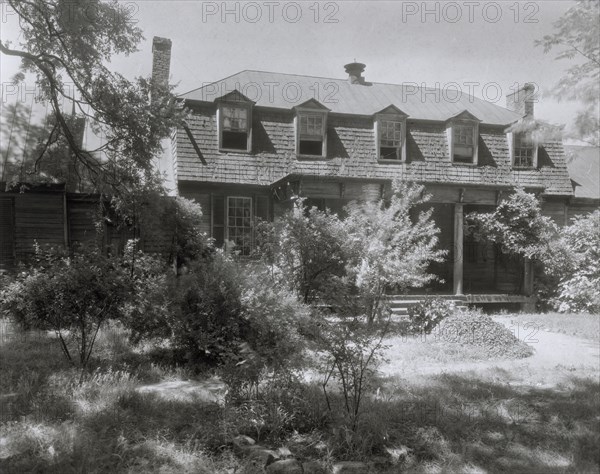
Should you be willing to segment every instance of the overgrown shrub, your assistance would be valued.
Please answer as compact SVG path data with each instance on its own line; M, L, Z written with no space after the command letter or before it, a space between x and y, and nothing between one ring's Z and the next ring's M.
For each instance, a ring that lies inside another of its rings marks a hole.
M107 258L93 247L69 257L59 253L37 250L34 267L22 272L15 281L2 292L1 302L3 311L25 329L40 329L54 332L67 359L85 368L92 354L99 330L108 320L121 318L123 312L124 304L132 293L132 280L125 261L119 258ZM76 349L77 357L72 354L73 345Z
M268 279L262 266L254 265L244 271L243 287L241 297L241 316L248 328L243 336L243 340L236 351L221 370L224 380L229 386L230 394L239 396L244 391L248 399L253 389L258 392L260 380L273 374L282 375L302 366L304 342L299 330L311 313L309 307L298 301L295 295L286 288L278 285Z
M454 304L451 302L439 297L433 297L424 299L413 305L408 308L409 324L409 331L414 334L429 334L442 320L450 315L454 309Z
M304 203L304 199L295 197L293 209L272 223L262 223L259 227L258 252L265 263L270 266L273 278L286 286L297 295L302 302L310 303L319 297L327 296L321 289L329 284L332 276L343 276L345 263L344 243L346 238L341 222L337 216L328 210L322 211L314 207L308 208Z

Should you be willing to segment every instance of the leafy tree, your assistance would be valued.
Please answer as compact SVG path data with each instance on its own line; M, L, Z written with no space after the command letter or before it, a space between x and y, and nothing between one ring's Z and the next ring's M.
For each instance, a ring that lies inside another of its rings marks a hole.
M576 217L571 225L562 229L559 237L554 244L547 267L549 272L559 278L558 287L554 302L559 311L563 312L572 311L585 311L593 313L600 311L600 295L598 291L600 284L600 211L596 211L587 215Z
M561 49L555 59L580 60L578 63L568 68L565 74L552 90L554 96L559 100L577 100L585 104L585 108L578 113L575 120L575 137L597 147L600 143L600 118L598 113L600 102L600 3L596 0L579 0L554 25L556 32L536 41L534 45L543 47L545 53L557 48Z
M558 231L556 224L548 217L542 215L540 202L536 196L526 192L521 188L516 188L514 193L500 203L493 212L477 213L471 213L466 216L468 231L476 240L487 240L498 245L501 251L516 258L523 265L531 265L531 279L536 266L541 268L536 271L539 277L543 276L544 267L552 260L553 248ZM545 291L543 281L538 278L538 282L542 285L537 290L542 298ZM524 290L525 279L523 274L519 284Z
M135 51L142 36L141 31L129 18L126 6L115 1L93 0L7 0L7 4L18 16L21 32L16 46L7 41L0 42L0 53L21 58L21 70L15 77L15 82L23 82L28 77L33 77L39 91L38 98L49 104L52 116L52 128L32 159L35 164L47 158L52 142L59 136L68 144L70 158L86 168L96 183L108 185L113 193L127 193L153 174L152 160L161 150L161 141L181 117L168 86L143 78L130 81L123 76L110 70L106 65L114 54L129 54ZM77 139L77 133L61 106L63 102L72 103L78 114L88 119L95 134L106 139L97 150L83 150ZM98 159L96 153L103 153L104 159Z
M445 252L437 249L439 231L431 218L432 209L424 210L415 215L416 207L427 202L427 197L423 195L423 186L397 180L392 183L392 195L389 201L384 199L374 202L352 203L346 207L348 215L343 224L348 241L347 245L351 256L348 260L347 268L349 279L356 288L364 311L369 322L373 322L384 310L386 289L395 288L419 287L434 279L434 275L427 273L427 267L433 261L441 262Z
M542 261L550 250L557 233L557 227L550 218L542 215L540 202L536 196L526 192L521 188L517 188L510 196L499 204L493 212L479 213L475 212L467 215L466 219L469 226L469 231L477 239L485 238L499 245L504 253L517 255L523 258Z

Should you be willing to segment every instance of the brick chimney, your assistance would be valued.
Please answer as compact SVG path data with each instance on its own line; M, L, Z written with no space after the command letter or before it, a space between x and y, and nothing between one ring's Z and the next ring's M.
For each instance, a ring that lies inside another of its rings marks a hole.
M349 82L352 84L364 84L365 80L362 74L366 66L365 64L361 63L354 62L344 65L345 71L348 75Z
M525 83L522 87L512 94L507 95L506 99L507 101L507 108L516 112L526 117L533 119L534 117L534 104L536 99L535 94L535 85L532 83Z
M152 79L155 84L163 86L168 86L170 73L171 47L172 43L170 39L158 37L153 37L153 46L152 50L153 54Z

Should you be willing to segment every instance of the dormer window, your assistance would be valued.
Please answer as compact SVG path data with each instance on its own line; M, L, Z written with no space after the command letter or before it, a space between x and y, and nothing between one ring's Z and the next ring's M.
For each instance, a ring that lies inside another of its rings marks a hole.
M299 126L298 151L300 155L320 156L324 156L325 128L325 118L324 114L309 114L307 113L298 115Z
M295 120L296 138L296 152L298 156L319 158L327 156L327 115L328 109L314 99L312 99L295 108L296 114Z
M530 168L535 166L537 148L530 132L515 132L513 135L513 166L516 168Z
M252 148L252 106L255 103L236 90L214 100L217 104L218 140L220 151L250 152Z
M450 154L452 162L472 165L477 164L478 154L479 124L479 120L467 111L464 111L448 121L448 134Z
M219 147L224 150L250 151L250 107L243 105L237 105L222 103L219 109L220 140Z
M379 124L379 159L384 160L390 159L397 160L402 160L403 128L403 124L401 121L385 120L381 120Z
M473 125L457 125L453 127L453 161L461 163L473 163L474 159L475 141L475 130Z
M377 159L387 161L401 161L405 160L406 115L396 107L392 105L375 115L376 138L377 144Z

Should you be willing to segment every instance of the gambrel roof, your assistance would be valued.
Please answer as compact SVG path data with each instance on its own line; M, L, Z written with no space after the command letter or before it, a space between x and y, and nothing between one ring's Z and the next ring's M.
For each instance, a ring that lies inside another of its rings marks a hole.
M370 82L363 84L350 84L348 80L250 70L246 70L223 79L183 94L179 98L200 102L213 102L218 98L237 89L251 100L256 102L256 106L280 109L291 109L313 98L335 113L370 116L392 105L401 110L413 120L445 121L465 111L479 119L483 124L498 125L508 125L520 119L521 115L498 105L477 98L452 87L446 91L438 89L417 87L411 84L393 84Z

